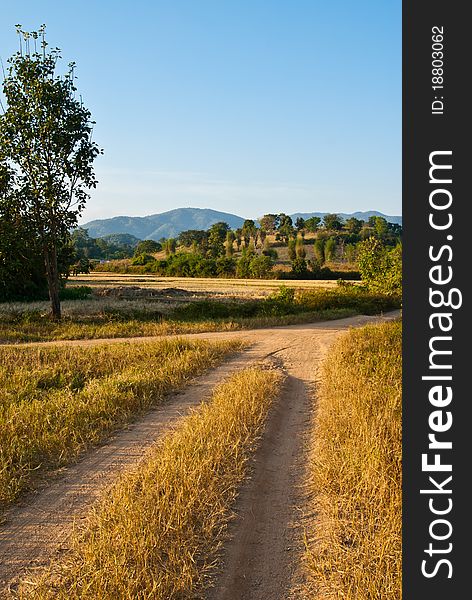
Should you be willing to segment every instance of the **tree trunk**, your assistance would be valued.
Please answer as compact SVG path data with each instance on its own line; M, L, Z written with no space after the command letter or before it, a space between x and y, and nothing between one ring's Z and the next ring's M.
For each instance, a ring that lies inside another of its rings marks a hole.
M52 318L56 320L61 320L61 309L59 295L59 279L56 248L54 245L50 247L46 246L44 249L44 256L46 271L46 275L51 306Z

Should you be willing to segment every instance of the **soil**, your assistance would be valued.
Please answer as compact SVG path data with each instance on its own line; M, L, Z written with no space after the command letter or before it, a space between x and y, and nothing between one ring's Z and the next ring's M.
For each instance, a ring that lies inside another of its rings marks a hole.
M306 441L311 429L314 391L319 366L325 353L338 335L350 327L397 317L399 312L395 311L383 317L358 316L329 322L263 329L188 335L184 337L210 340L236 338L250 342L248 349L206 375L193 381L182 393L170 395L165 404L153 410L128 428L117 433L102 446L88 453L79 461L54 477L48 483L4 514L4 521L0 526L0 596L15 590L17 580L28 570L45 566L51 558L67 549L69 536L75 523L84 517L97 498L117 477L122 470L135 467L159 436L211 393L213 387L235 371L271 356L276 358L288 375L283 391L270 414L261 443L252 463L252 474L242 489L235 508L236 516L229 528L229 536L221 554L221 568L208 595L208 600L287 600L297 583L299 559L303 550L302 528L298 517L303 498L302 486L306 461ZM78 340L59 344L85 345L122 342L122 338L107 340ZM137 343L144 338L129 338L129 343Z

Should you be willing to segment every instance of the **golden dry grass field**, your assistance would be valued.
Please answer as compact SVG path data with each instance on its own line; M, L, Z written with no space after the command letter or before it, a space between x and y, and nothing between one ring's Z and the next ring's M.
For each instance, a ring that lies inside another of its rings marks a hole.
M176 277L160 277L150 274L120 274L105 272L93 272L87 275L80 275L69 278L70 285L85 285L93 287L134 286L157 289L176 288L188 291L197 292L211 292L218 295L225 296L233 294L255 296L263 296L278 289L283 281L272 279L200 278ZM297 289L323 289L336 287L336 280L291 280L286 284Z
M57 468L70 462L92 445L102 441L107 435L143 411L163 401L165 394L185 384L193 377L216 365L229 353L241 347L241 342L211 342L175 339L129 345L125 343L82 348L67 347L29 348L0 347L0 386L2 393L0 404L0 508L16 499L21 492L31 487L35 479L49 469Z
M138 469L123 476L103 498L84 526L75 535L72 551L53 563L45 575L23 584L19 597L33 599L81 599L106 600L123 598L149 600L191 599L200 595L214 568L215 557L231 514L229 510L246 470L246 463L262 430L270 406L278 392L282 378L280 370L253 368L240 372L216 389L210 401L205 403L155 446Z
M402 529L401 458L401 322L393 322L352 331L337 342L326 361L322 370L310 466L310 490L314 498L312 510L316 516L310 526L310 535L305 556L310 582L307 598L314 600L398 600L401 596L401 533Z
M0 581L2 577L2 553L13 551L7 535L15 530L25 541L35 522L35 495L23 493L34 489L43 503L62 490L60 468L88 457L115 432L159 404L168 415L177 399L162 404L171 392L190 382L198 389L199 380L191 381L236 351L239 372L213 390L211 400L194 392L196 412L155 431L150 452L127 466L121 477L116 470L100 502L93 496L77 515L84 526L72 531L72 520L62 527L60 514L54 526L65 541L57 546L51 538L44 549L33 547L6 561L5 582L13 583L11 598L183 599L188 598L289 598L293 575L303 556L302 530L292 527L301 510L318 515L310 527L303 565L310 584L305 585L306 599L392 600L398 597L400 555L398 549L401 515L399 484L400 352L401 327L398 323L353 330L332 346L342 332L373 320L394 318L361 316L327 321L356 313L374 314L398 305L398 300L368 293L356 287L328 289L283 289L260 297L215 301L210 291L190 302L177 303L178 319L154 319L155 299L99 296L64 303L67 315L61 325L25 310L10 305L5 311L5 327L37 333L39 339L82 338L80 342L24 346L0 346L2 398L0 404L0 501L5 509L6 527L0 523ZM230 550L225 533L242 486L251 485L247 466L252 455L256 493L234 525L243 538ZM86 341L110 330L114 334L175 334L181 326L192 332L216 331L198 334L205 340L170 338L150 341ZM310 431L312 386L320 379L318 367L324 357L314 431ZM312 504L303 507L298 492L306 483L304 465L309 467ZM253 365L268 358L283 369L288 379L281 394L282 370ZM280 325L292 321L306 324L249 331L248 326ZM240 556L236 562L220 562L223 549ZM222 566L211 597L204 591ZM306 454L306 436L313 437L313 452ZM201 307L214 316L200 321ZM241 317L249 306L258 317ZM24 572L36 560L37 572ZM259 440L263 453L253 454ZM120 452L127 452L126 442L119 444ZM299 445L287 444L287 439L300 440ZM14 501L27 498L24 507Z

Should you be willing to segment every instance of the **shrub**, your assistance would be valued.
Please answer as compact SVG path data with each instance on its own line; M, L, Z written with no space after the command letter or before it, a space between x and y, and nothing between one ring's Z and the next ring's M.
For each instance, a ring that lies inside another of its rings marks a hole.
M147 254L141 253L143 254L138 254L133 257L130 264L134 266L142 266L154 261L154 257L148 254Z
M291 276L296 279L304 279L309 275L307 261L303 258L295 258L292 262Z
M402 291L402 248L400 244L391 250L379 240L372 237L359 244L359 254L358 259L359 269L362 279L370 290L380 292L391 295L401 295Z
M60 291L60 300L83 300L87 298L92 295L92 288L88 286L76 286L72 287L66 287Z
M264 255L258 256L253 256L250 261L249 266L249 272L251 277L258 278L262 278L266 277L271 270L273 265L273 261L271 257Z

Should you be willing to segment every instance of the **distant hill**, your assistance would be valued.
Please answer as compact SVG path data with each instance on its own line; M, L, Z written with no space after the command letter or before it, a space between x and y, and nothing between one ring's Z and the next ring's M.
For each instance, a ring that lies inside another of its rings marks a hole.
M100 238L111 234L124 233L130 234L140 239L152 239L157 241L161 238L175 237L183 231L191 229L206 230L216 223L222 221L227 223L233 229L241 227L245 219L235 215L210 209L190 208L179 208L167 212L141 217L133 217L121 216L105 219L92 221L80 226L87 230L91 238Z
M384 217L387 221L391 223L402 224L402 216L389 216L377 211L364 211L366 212L343 213L336 213L344 219L347 219L351 217L366 221L372 216L377 216ZM302 217L303 219L307 219L313 216L316 216L321 218L328 213L324 212L313 212L311 213L295 213L290 215L295 222L295 218Z
M176 237L180 233L189 229L206 230L215 223L222 221L227 223L233 230L242 226L245 219L239 216L210 209L190 208L179 208L167 212L141 217L120 216L106 219L92 221L80 226L87 230L91 238L101 238L116 234L128 234L131 238L143 240L148 239L158 240L162 238ZM376 211L348 213L336 213L345 219L353 217L367 221L370 216L383 216L388 222L402 224L402 216L388 216ZM298 216L306 219L312 216L322 217L329 213L323 212L314 212L310 213L295 213L290 216L295 220ZM133 242L126 242L133 246Z

